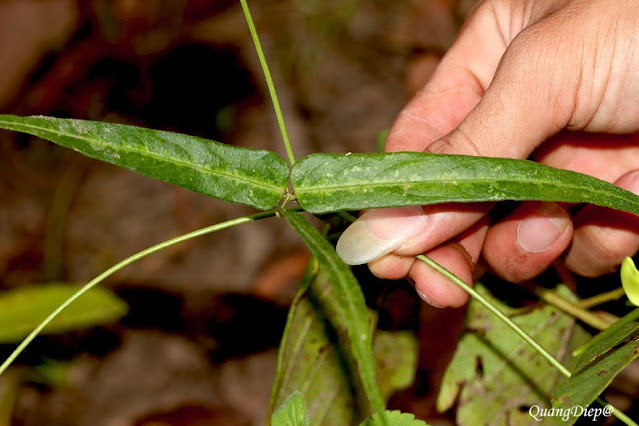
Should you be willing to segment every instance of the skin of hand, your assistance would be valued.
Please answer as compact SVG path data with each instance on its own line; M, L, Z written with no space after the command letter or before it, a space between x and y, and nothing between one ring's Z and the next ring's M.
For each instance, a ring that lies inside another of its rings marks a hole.
M610 182L639 194L639 134L639 82L639 0L486 0L476 5L451 49L447 52L429 82L400 113L387 139L387 152L410 151L531 159L554 167L578 171ZM345 231L337 246L338 253L348 264L368 264L374 274L385 279L409 278L422 299L436 307L458 307L468 301L466 293L412 256L423 252L471 284L480 253L491 270L512 283L534 278L564 252L567 267L582 276L597 276L613 271L626 256L633 256L639 249L639 217L593 206L586 206L571 216L566 207L555 203L529 202L520 204L511 214L490 226L486 213L492 206L485 204L454 204L369 210Z

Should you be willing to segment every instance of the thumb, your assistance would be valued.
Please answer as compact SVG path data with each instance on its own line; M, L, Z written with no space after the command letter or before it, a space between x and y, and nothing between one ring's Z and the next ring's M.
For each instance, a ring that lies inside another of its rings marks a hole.
M527 28L518 34L505 51L492 81L479 102L454 130L426 147L425 152L526 159L533 150L548 138L569 125L576 102L579 83L579 64L570 64L570 56L563 61L550 53L550 47L558 49L553 30L546 32L538 25ZM542 26L547 26L546 22L541 22Z

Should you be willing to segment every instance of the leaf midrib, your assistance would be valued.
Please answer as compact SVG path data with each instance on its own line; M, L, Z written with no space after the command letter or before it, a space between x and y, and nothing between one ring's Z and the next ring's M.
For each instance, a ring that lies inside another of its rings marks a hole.
M204 172L216 176L226 177L230 179L251 184L255 186L275 192L279 195L285 193L281 188L274 186L268 185L241 175L236 175L225 173L215 169L179 160L173 157L164 157L149 151L136 150L125 146L113 144L99 140L60 131L30 124L9 122L0 120L0 123L4 123L16 127L22 127L39 130L56 134L62 136L83 141L90 143L94 143L99 146L112 148L121 151L138 154L151 157L155 159L183 166Z
M465 178L451 178L449 179L425 179L416 181L412 180L408 181L395 181L373 182L361 184L310 186L305 187L302 185L294 188L298 195L300 192L313 193L324 191L357 189L357 192L361 192L361 188L392 186L411 184L438 183L446 184L455 181L463 184L476 183L489 184L497 182L500 183L508 183L512 182L523 183L535 183L541 185L551 185L560 188L565 188L583 190L585 189L591 193L596 194L604 194L608 197L619 199L627 202L628 200L617 194L611 194L605 190L595 189L582 185L562 183L558 183L553 181L543 180L519 179L487 179Z

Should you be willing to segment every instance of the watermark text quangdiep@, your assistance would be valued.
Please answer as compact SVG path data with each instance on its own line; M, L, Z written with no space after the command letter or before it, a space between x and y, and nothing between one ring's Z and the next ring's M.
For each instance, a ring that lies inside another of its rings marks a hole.
M608 417L612 415L613 409L609 404L603 407L577 406L566 408L551 408L541 407L537 405L534 405L529 408L528 413L533 419L540 422L546 418L559 418L563 421L567 421L572 418L584 417L589 419L593 422L602 417Z

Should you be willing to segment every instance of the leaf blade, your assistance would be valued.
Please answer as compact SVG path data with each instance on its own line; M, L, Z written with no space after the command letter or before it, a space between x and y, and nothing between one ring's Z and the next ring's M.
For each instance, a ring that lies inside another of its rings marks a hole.
M302 238L319 264L330 280L336 303L333 307L340 312L344 319L347 337L343 343L349 350L354 362L353 369L358 375L365 393L373 409L383 420L385 406L376 382L375 363L373 354L371 333L365 301L359 285L348 266L339 258L331 244L319 234L305 218L302 214L288 210L280 210L281 213Z
M291 307L279 351L276 375L273 384L269 409L269 414L295 392L303 392L311 425L349 426L360 416L353 389L352 376L348 369L333 326L328 321L329 312L324 311L332 296L327 276L319 267L316 261L312 259ZM393 332L377 330L374 337L373 348L376 364L379 388L385 401L396 391L409 387L413 382L417 365L418 342L411 332Z
M306 210L313 213L322 213L333 211L413 205L422 205L449 202L468 202L514 200L529 200L558 201L580 203L585 202L639 214L639 196L598 179L571 171L556 169L530 161L498 158L404 152L379 154L313 154L302 159L293 167L291 181L299 203Z
M280 200L286 188L289 172L285 162L273 152L235 147L192 136L119 124L46 117L23 117L8 115L0 115L0 128L27 133L75 150L87 156L130 169L136 172L223 200L245 204L264 210L274 207Z
M271 419L271 424L274 426L309 426L310 420L307 414L305 401L299 392L293 392L274 413Z
M553 396L553 406L559 408L569 408L575 406L588 406L603 392L617 375L631 362L639 357L639 309L635 309L589 341L582 354L577 360L573 375L556 389Z
M20 287L0 293L0 343L12 343L20 341L32 331L57 306L77 291L78 287L70 284L54 283L45 285ZM43 334L55 334L78 329L90 327L115 321L126 314L128 308L125 303L107 289L98 287L91 290L82 296L77 303L65 310L44 329Z
M457 404L456 425L474 425L477 418L490 419L491 424L531 425L531 418L527 410L520 407L547 406L556 383L563 378L558 371L552 370L536 351L521 339L507 326L488 312L473 298L469 304L466 329L459 342L452 360L446 370L437 401L437 411L444 412ZM511 308L491 294L487 288L478 283L476 289L526 330L541 344L562 361L566 362L571 348L578 346L588 337L586 332L577 325L575 319L551 306L547 305L528 311ZM558 289L569 299L574 299L567 288L562 286Z

